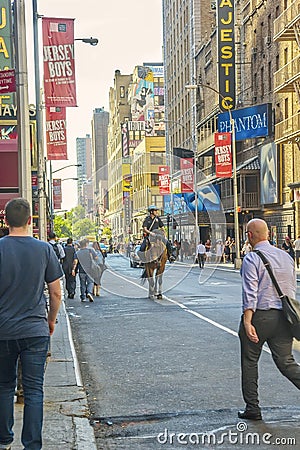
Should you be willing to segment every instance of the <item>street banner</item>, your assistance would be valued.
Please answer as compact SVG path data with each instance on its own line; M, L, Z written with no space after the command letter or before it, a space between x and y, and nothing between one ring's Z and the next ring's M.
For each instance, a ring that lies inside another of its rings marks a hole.
M182 158L180 159L181 181L181 193L186 193L195 191L194 190L194 162L193 158Z
M44 80L45 106L55 106L72 107L77 106L76 97L75 67L74 46L74 19L46 18L42 18L43 44Z
M215 160L216 176L220 178L228 178L232 176L232 161L231 138L231 133L217 133L217 131L214 135L215 145Z
M170 194L170 178L169 167L167 166L159 166L159 192L161 195L165 195Z
M53 209L61 209L62 197L61 183L61 179L53 179L52 183L53 195Z
M47 160L67 160L67 145L66 122L66 107L46 107L46 134L47 156Z

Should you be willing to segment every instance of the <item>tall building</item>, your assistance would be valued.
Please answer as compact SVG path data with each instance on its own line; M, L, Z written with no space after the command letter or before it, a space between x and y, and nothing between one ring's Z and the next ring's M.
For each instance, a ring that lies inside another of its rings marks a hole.
M102 108L97 108L93 111L92 124L92 142L93 146L92 157L92 169L93 175L92 179L93 189L93 208L97 226L99 227L99 230L103 229L104 223L104 217L105 213L108 208L107 177L108 177L107 160L108 127L109 121L109 113Z
M78 185L78 204L84 206L86 210L86 213L89 213L92 207L93 202L92 193L92 189L84 188L84 184L91 184L92 174L92 142L91 138L88 133L85 138L76 138L76 147L77 163L82 165L77 168Z

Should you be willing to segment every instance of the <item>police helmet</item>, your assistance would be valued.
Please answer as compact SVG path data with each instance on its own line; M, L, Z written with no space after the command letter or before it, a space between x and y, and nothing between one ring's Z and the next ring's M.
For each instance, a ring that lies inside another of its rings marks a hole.
M159 208L155 205L150 205L148 208L148 212L155 211L159 210Z

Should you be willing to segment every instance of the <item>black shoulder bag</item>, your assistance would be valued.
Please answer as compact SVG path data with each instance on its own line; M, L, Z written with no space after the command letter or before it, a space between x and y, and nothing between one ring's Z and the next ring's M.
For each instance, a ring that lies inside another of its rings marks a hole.
M261 259L264 265L267 270L279 296L282 303L282 308L284 316L289 324L290 329L293 337L300 341L300 303L295 299L289 297L283 294L280 288L274 275L269 262L263 253L258 250L254 250Z

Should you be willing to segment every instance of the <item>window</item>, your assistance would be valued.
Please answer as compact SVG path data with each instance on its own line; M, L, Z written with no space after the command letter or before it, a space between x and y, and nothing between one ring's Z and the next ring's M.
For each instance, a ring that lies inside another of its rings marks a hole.
M150 164L155 165L160 165L164 164L165 157L165 153L163 152L150 152Z
M151 176L151 187L156 186L160 185L159 184L159 175L156 173L152 173Z

